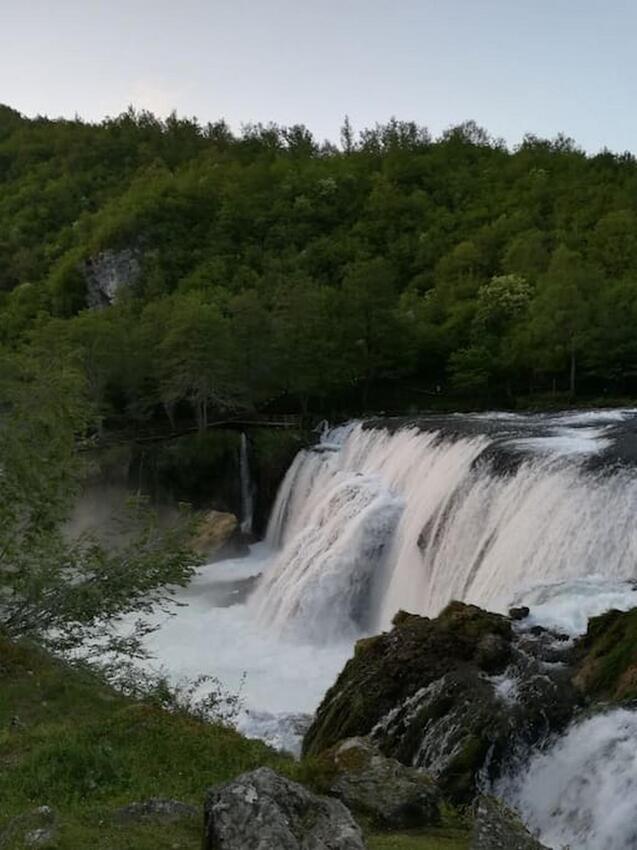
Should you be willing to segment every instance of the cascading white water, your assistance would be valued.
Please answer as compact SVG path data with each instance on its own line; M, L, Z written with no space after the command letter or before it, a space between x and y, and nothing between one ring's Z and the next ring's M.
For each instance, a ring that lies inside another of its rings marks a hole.
M633 579L637 570L637 536L633 507L637 499L637 474L626 469L597 475L582 468L582 455L564 448L564 435L558 451L529 454L507 474L498 474L483 456L493 439L483 435L451 439L437 432L406 428L394 432L355 424L327 433L317 449L299 453L281 488L268 531L268 543L280 549L253 600L263 621L303 629L307 636L327 640L360 621L362 587L367 595L364 625L386 627L398 608L434 615L453 597L501 611L523 592L536 586L600 575L605 578Z
M502 779L495 788L496 792L519 810L525 822L538 832L542 843L558 850L565 847L581 850L632 850L637 847L637 820L634 815L637 786L637 712L619 709L574 724L548 751L536 754L519 776Z
M317 449L300 453L291 467L281 488L270 521L267 539L271 546L280 548L272 568L267 571L252 602L262 620L283 629L301 630L304 637L319 641L352 637L370 625L370 600L373 596L372 587L403 507L401 499L389 491L379 476L356 473L341 467L342 452L351 427L328 432Z
M540 624L574 633L585 631L588 617L608 609L637 607L637 527L633 521L637 496L637 467L600 465L597 473L585 464L593 454L613 445L604 423L622 423L623 412L560 417L559 428L549 418L502 415L459 417L396 430L352 424L324 432L317 447L299 452L279 490L265 541L252 547L249 557L206 565L177 597L182 604L172 618L157 610L153 624L162 626L145 641L158 666L175 682L185 675L212 674L234 693L245 682L239 728L274 745L298 749L306 722L350 655L355 638L386 627L398 608L434 615L453 597L503 611L511 604L527 604L532 610L527 625ZM514 805L547 845L584 850L637 850L635 823L637 713L616 710L574 726L546 752L531 756L528 768L493 789ZM241 441L242 526L246 531L253 512L246 436ZM516 700L516 681L504 675L495 685L501 698Z
M241 521L240 525L241 531L245 534L252 534L253 527L254 505L254 494L253 485L250 473L248 444L246 433L242 431L240 445L240 462L239 466L240 472L241 502Z
M613 444L603 422L622 422L623 412L562 417L557 428L547 418L501 415L450 418L426 428L367 428L355 423L323 433L318 446L300 452L288 471L272 511L266 540L245 559L208 565L178 597L183 605L147 642L172 678L210 672L234 692L247 672L240 729L277 745L299 748L304 723L349 656L355 637L386 627L398 608L434 615L453 597L503 611L512 603L530 606L529 625L540 624L574 633L585 631L588 617L609 609L637 606L637 534L633 512L637 499L637 467L600 465L598 473L585 465L592 455ZM533 756L528 770L497 789L555 848L566 842L580 850L637 850L630 816L620 807L636 797L633 755L637 726L634 713L613 712L571 728L547 753ZM250 516L248 446L244 438L241 451L242 523ZM515 698L515 683L505 677L498 687L504 698ZM255 589L246 601L245 579L262 574ZM237 604L225 608L237 585L242 588ZM560 792L565 795L565 805L552 805Z

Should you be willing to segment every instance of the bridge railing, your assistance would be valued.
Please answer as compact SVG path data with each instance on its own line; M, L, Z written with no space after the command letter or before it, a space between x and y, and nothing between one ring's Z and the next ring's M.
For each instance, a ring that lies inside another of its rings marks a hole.
M296 430L311 429L316 424L313 419L296 414L246 414L223 417L209 421L204 429L200 429L197 425L191 424L173 427L149 427L125 428L109 431L80 441L80 448L87 449L99 446L130 442L142 443L167 441L198 432L200 430L249 430L255 428L263 428Z

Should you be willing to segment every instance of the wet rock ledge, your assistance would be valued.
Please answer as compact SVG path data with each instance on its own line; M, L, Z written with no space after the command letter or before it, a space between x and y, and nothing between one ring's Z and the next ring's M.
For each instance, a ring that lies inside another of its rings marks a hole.
M578 711L610 701L627 701L637 697L637 610L628 613L612 612L590 621L588 634L574 644L562 635L537 627L525 627L525 611L515 611L512 618L454 601L434 620L399 611L389 632L359 641L355 653L323 700L304 739L304 755L317 757L348 738L365 737L385 756L431 775L445 799L457 804L469 803L483 786L522 762L531 748L564 729Z

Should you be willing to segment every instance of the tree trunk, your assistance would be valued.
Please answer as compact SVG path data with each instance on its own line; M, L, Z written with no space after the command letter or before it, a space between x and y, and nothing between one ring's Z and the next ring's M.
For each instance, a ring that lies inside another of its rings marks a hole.
M574 340L571 340L570 367L570 377L569 386L571 398L575 396L576 382L576 354Z

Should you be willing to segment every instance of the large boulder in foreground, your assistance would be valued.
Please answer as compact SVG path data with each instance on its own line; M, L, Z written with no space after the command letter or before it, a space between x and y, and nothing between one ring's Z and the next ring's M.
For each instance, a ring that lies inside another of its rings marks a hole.
M476 803L474 825L470 850L548 850L535 839L515 814L499 801L491 797L485 796L478 799Z
M348 810L341 802L312 794L302 786L279 775L269 768L264 767L245 774L222 786L211 789L207 794L204 805L204 833L202 850L317 850L366 850L361 831Z
M354 655L326 695L305 738L304 753L319 754L345 738L369 736L385 755L431 774L446 798L458 803L470 801L476 794L478 776L496 777L504 760L510 769L513 758L552 731L565 727L580 699L570 681L568 669L554 662L560 658L553 635L533 636L515 631L509 618L454 601L437 618L432 619L399 612L389 633L359 641Z
M327 755L337 772L329 793L336 796L351 810L371 818L379 829L407 829L429 826L440 822L440 796L434 782L423 773L384 756L367 740L362 738L353 738L340 743Z

